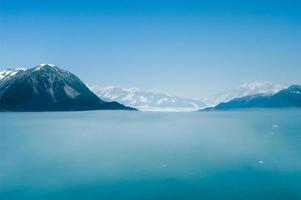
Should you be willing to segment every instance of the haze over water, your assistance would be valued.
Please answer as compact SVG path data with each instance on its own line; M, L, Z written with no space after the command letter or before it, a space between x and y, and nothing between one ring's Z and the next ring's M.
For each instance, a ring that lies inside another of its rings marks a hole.
M32 113L0 113L0 200L23 199L143 199L288 199L301 199L301 114L300 110L270 110L268 111L219 112L171 113L128 112L112 111Z

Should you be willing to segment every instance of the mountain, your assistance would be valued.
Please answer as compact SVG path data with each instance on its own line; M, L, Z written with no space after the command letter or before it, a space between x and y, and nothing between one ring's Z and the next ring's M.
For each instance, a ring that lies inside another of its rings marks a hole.
M119 109L132 110L132 109L116 102L106 102L102 100L89 90L83 82L75 75L56 66L47 64L42 64L26 70L24 69L7 70L0 72L0 111L66 111L89 110L102 110L106 109L115 110Z
M274 94L281 90L282 89L284 89L284 86L278 84L274 84L268 81L263 81L265 82L260 82L246 83L232 89L210 96L206 98L200 99L206 104L212 106L214 106L218 104L223 102L227 102L233 99L246 96L258 94L264 94L269 95Z
M281 90L275 94L269 95L265 94L261 94L251 95L239 98L237 98L225 103L221 103L214 107L203 109L206 110L230 110L234 109L255 108L282 108L297 107L301 107L301 86L299 85L293 85L285 89Z
M145 111L195 111L206 106L205 104L198 100L194 100L192 99L179 97L174 95L166 94L161 92L150 90L145 90L137 88L124 88L111 86L107 87L100 87L95 85L93 86L89 86L92 91L101 98L108 100L118 101L128 106L134 107L140 110Z

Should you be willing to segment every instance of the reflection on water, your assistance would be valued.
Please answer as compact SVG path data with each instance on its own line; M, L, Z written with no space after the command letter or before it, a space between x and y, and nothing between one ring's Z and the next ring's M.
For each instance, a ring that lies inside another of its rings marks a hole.
M301 199L301 110L286 110L270 111L221 112L167 113L156 113L111 111L52 113L0 113L0 199L93 199L239 199Z

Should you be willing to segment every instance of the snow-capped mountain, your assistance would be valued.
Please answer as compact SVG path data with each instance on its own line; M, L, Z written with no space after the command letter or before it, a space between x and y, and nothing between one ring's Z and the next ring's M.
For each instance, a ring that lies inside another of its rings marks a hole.
M203 102L210 106L214 106L222 102L227 102L233 99L246 96L257 94L262 94L269 95L274 94L281 90L285 88L286 87L278 84L274 84L268 81L262 81L264 82L260 82L246 83L241 85L235 88L228 90L224 92L218 93L214 95L202 99Z
M89 90L81 80L75 75L56 66L48 64L42 64L26 70L25 69L7 70L1 72L0 87L0 110L5 111L57 111L80 110L120 109L132 109L115 102L106 102L102 100Z
M137 88L124 88L111 86L107 87L102 87L91 85L88 87L97 95L101 98L106 100L117 101L125 105L133 107L143 111L194 111L205 107L205 104L198 100L188 99L190 98L184 98L173 95L167 94L153 90L145 90Z

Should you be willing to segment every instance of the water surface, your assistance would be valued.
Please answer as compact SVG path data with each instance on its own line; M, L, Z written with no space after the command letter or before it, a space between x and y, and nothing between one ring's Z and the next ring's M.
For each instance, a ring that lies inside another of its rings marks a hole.
M264 200L275 199L301 199L301 110L271 110L267 111L219 112L167 113L111 111L32 113L0 113L0 200L21 199L27 200L36 199L74 200L123 199L154 199L158 200L175 199L260 199Z

